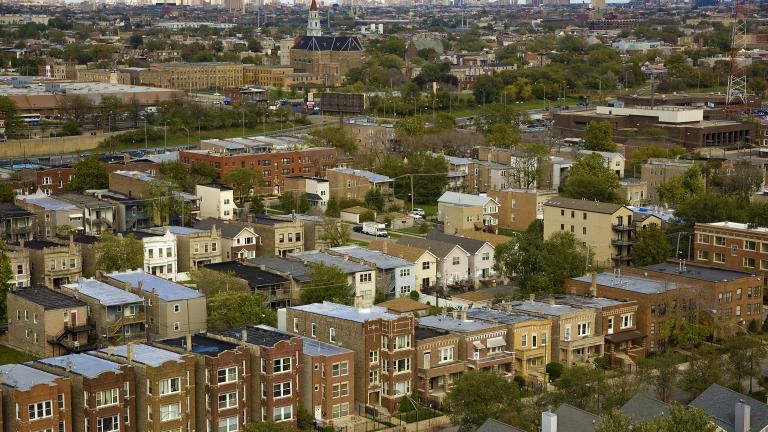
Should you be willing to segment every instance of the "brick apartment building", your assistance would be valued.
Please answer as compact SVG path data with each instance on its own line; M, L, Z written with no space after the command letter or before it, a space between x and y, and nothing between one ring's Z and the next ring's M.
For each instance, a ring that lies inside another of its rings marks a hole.
M326 171L336 165L337 153L336 148L320 147L292 150L257 153L240 153L232 151L218 152L210 150L190 150L180 151L179 160L189 167L198 162L204 163L215 168L218 174L218 179L223 179L230 170L241 168L248 168L262 172L263 186L258 192L278 195L284 188L284 178L299 175L325 177Z
M243 345L249 348L251 363L257 372L251 373L250 384L252 390L250 400L250 411L256 417L254 421L287 422L294 426L297 420L301 391L300 382L304 365L302 351L302 338L267 326L247 326L249 327L210 332L210 336L221 340Z
M411 364L415 351L414 333L415 321L413 317L388 313L384 308L373 306L359 309L354 307L325 302L286 308L278 311L278 326L283 330L291 331L305 337L314 339L327 343L346 347L355 353L355 402L365 406L382 406L391 411L397 410L402 395L409 394L414 389L415 365Z
M192 355L178 353L145 344L128 344L101 349L91 354L111 361L131 365L134 371L136 388L135 389L137 411L136 420L136 430L146 432L162 432L166 431L185 432L195 432L196 409L205 409L195 402L196 387L195 360Z
M417 372L414 385L421 403L430 406L441 407L454 381L466 372L467 367L465 361L459 354L461 350L460 344L462 337L458 334L431 328L417 326L415 330L415 367Z
M355 355L352 350L342 347L325 343L309 338L303 338L303 348L304 366L300 384L301 398L304 408L314 414L314 418L330 423L346 419L355 412L354 395L354 372Z
M718 222L706 224L696 224L694 228L693 251L694 260L698 264L749 272L759 272L765 277L768 272L768 229L756 225L731 222Z
M204 409L196 409L196 422L197 430L238 431L244 430L246 424L254 421L248 408L249 398L254 396L251 384L252 365L250 351L246 346L234 344L201 334L195 334L184 337L157 341L157 346L177 352L194 356L196 365L196 388L195 403L197 407L208 407Z
M0 366L0 390L2 394L3 410L3 425L5 431L22 432L59 431L69 431L72 424L71 383L69 379L62 377L21 364L9 364Z
M135 432L138 412L136 405L136 388L134 373L132 366L111 361L87 354L79 353L39 360L30 364L36 368L57 375L65 377L70 381L72 390L71 403L73 408L71 425L64 430L75 432L102 431L107 432L112 431Z
M34 286L9 292L7 296L7 311L9 324L7 338L8 344L21 350L42 357L65 354L69 352L87 349L89 344L89 333L93 327L88 321L87 303L43 286Z

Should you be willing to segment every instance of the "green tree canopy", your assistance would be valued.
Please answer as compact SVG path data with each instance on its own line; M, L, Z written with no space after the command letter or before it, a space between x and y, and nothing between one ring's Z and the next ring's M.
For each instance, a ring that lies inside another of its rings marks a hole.
M207 298L208 319L207 322L208 327L214 329L226 329L251 325L265 324L272 326L276 326L276 316L275 311L270 308L264 306L261 294L253 294L249 292L219 292L218 294Z
M473 431L489 418L499 418L508 411L514 409L519 402L519 390L516 384L497 374L479 371L469 371L454 381L453 386L450 390L444 402L444 408L451 420L452 424L458 426L461 432Z
M693 165L684 173L674 177L668 181L658 186L656 190L660 201L669 204L680 204L687 200L704 192L704 182L702 176L702 168L698 165Z
M256 188L261 186L262 182L261 173L249 168L237 168L230 171L224 176L224 180L228 185L232 186L234 194L237 198L239 203L242 204L247 196L251 196L251 191Z
M351 240L351 236L347 225L332 219L327 219L323 225L323 230L320 239L328 244L328 247L337 247L349 244Z
M142 269L144 266L144 249L142 241L138 239L132 234L125 236L114 236L109 233L104 233L99 238L95 245L96 257L96 270L104 272L127 271L125 270Z
M350 285L346 274L337 267L319 264L313 266L309 274L309 281L303 284L301 291L301 300L303 304L316 303L320 303L326 301L347 305L352 304L353 296L353 289Z
M334 126L333 126L315 130L311 132L312 136L319 140L322 144L333 147L343 151L349 155L353 155L357 153L357 143L353 134L343 127Z
M618 194L619 184L618 177L606 166L603 157L598 153L593 153L578 159L573 165L560 189L561 195L570 198L592 200L603 202L623 204L626 201Z
M637 266L645 266L664 262L673 252L670 243L668 242L664 233L657 225L653 224L643 229L638 231L636 240L632 249L632 254L633 264Z
M583 140L583 147L588 150L599 151L612 152L616 151L616 145L613 139L613 128L609 121L605 120L600 122L595 121L591 121L587 124Z
M364 198L364 203L367 208L380 212L384 210L385 202L384 197L381 192L378 188L372 188L367 191Z
M718 429L715 422L702 410L676 404L672 404L668 413L649 420L634 423L625 415L617 409L610 411L601 417L594 432L716 432Z
M395 193L397 197L406 201L410 201L411 181L409 174L414 174L413 179L414 202L420 204L434 202L442 193L448 181L447 173L449 168L447 160L440 156L434 156L426 152L411 152L404 159L393 156L388 157L379 165L378 172L395 179Z
M213 270L206 268L199 268L192 271L190 275L192 283L196 286L199 291L203 293L208 297L213 297L221 293L227 293L231 292L238 293L248 293L250 289L244 280L235 276L234 272L225 272Z
M108 188L108 173L106 168L96 156L90 156L78 162L73 165L73 172L72 179L67 187L69 190L82 193L86 190L95 189L104 189Z

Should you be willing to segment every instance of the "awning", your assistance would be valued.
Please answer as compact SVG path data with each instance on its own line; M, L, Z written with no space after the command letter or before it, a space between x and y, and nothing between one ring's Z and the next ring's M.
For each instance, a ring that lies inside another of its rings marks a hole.
M485 347L481 342L477 341L473 342L473 344L476 349L484 349Z
M615 344L641 338L644 336L640 331L634 330L630 330L632 331L627 331L616 333L610 335L606 335L605 338L608 341Z
M69 219L81 219L83 218L83 214L70 214L69 217Z
M495 337L487 340L487 347L492 348L506 346L506 342L504 338L500 337Z

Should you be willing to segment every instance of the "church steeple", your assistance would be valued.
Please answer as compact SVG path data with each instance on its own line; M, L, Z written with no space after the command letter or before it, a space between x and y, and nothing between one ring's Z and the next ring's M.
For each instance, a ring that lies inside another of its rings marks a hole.
M321 36L322 33L320 24L320 20L316 0L312 0L309 10L308 16L307 29L307 36Z

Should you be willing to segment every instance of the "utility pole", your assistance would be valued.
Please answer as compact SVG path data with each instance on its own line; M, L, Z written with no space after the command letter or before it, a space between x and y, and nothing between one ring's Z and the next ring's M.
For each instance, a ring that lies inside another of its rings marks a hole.
M411 211L413 211L414 205L414 177L412 173L410 176L411 197Z

